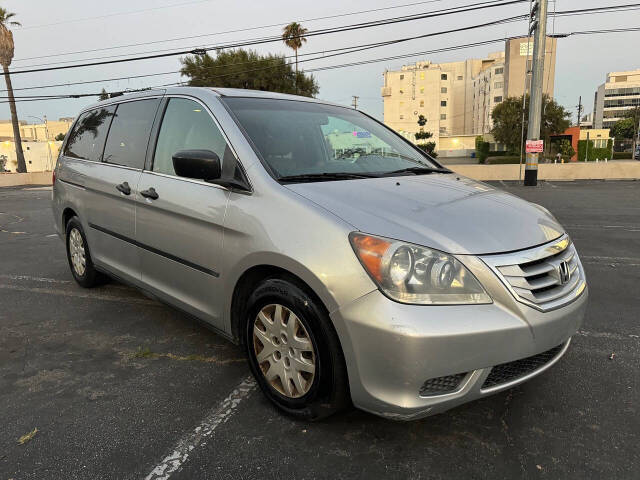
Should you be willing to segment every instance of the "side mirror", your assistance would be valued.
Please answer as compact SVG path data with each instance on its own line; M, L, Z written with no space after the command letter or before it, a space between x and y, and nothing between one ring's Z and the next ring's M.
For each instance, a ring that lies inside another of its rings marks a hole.
M219 179L221 175L221 163L217 154L209 150L184 150L175 153L172 157L173 166L177 176L209 181Z

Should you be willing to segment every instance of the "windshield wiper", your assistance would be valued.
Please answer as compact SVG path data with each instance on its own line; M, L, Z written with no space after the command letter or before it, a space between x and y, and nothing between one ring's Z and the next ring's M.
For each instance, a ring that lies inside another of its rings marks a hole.
M409 167L392 171L386 172L385 171L385 175L392 175L406 173L411 173L417 175L436 173L451 173L451 170L437 168L417 166L412 166L414 167Z
M373 178L379 176L377 175L362 173L338 172L326 172L322 173L311 173L279 177L277 181L286 182L307 182L324 181L339 180L354 179Z

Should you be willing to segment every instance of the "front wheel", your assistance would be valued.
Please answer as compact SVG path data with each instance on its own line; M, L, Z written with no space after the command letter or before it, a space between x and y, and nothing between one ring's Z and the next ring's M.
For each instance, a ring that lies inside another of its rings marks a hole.
M245 318L245 343L251 370L263 392L278 408L295 417L310 420L322 418L341 410L350 404L346 367L338 338L324 309L308 294L296 284L281 278L270 278L261 283L250 296Z

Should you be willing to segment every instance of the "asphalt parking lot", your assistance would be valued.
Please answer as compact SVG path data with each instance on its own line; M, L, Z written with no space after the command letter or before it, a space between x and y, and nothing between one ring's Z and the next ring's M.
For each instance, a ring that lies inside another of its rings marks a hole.
M565 226L574 240L586 268L590 289L590 303L585 323L564 358L545 374L513 389L417 422L397 423L354 410L318 423L304 423L281 416L253 386L241 350L182 314L115 282L93 290L83 290L71 280L62 243L54 233L49 205L50 187L0 188L0 479L125 479L162 478L172 471L171 479L309 478L637 478L640 470L640 321L640 181L592 182L544 182L534 189L498 182L496 186L548 207ZM37 432L22 446L17 439L37 428Z

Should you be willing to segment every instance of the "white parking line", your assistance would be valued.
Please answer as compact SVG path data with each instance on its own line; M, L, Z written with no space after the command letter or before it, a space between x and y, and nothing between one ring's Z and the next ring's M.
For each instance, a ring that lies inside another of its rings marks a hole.
M70 281L51 278L30 276L24 275L0 274L0 278L21 281L28 281L48 283L53 283L68 284L72 282Z
M202 422L189 434L179 440L174 450L161 461L145 478L145 480L166 480L183 465L187 462L190 454L197 446L206 444L205 440L212 435L216 428L227 421L244 399L248 397L256 385L252 377L247 377L240 383L222 403L213 409L207 414Z
M132 304L136 304L156 306L162 306L162 304L150 299L131 297L107 295L97 292L86 292L83 290L64 290L57 288L24 287L19 285L4 284L0 284L0 290L9 290L33 293L53 295L80 298L100 300L106 301L121 302Z

